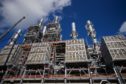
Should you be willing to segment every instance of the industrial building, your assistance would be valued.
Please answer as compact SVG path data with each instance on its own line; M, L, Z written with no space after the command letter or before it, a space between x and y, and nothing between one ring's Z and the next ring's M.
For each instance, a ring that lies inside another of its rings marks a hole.
M1 84L126 84L126 37L123 35L103 36L100 42L97 39L95 28L93 26L92 21L88 20L85 27L87 31L88 35L92 40L92 45L87 45L88 43L83 39L85 38L78 38L78 34L76 30L76 26L74 21L72 25L71 39L67 40L62 40L61 29L62 31L58 16L56 16L53 21L45 25L42 18L38 25L32 26L29 27L27 32L25 35L24 41L21 45L16 43L18 37L19 39L21 32L20 28L15 34L14 34L9 42L0 52L0 79Z

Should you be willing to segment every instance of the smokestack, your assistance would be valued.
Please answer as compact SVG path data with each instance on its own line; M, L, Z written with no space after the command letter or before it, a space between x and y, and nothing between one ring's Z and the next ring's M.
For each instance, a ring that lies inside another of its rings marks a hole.
M76 27L75 22L72 22L72 32L71 37L74 39L76 39L78 35L76 31Z
M72 31L76 31L76 29L75 22L72 22Z

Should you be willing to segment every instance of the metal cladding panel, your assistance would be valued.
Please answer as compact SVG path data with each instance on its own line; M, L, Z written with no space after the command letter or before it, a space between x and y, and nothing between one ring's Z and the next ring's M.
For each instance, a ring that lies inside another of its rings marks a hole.
M109 49L120 48L121 49L122 48L126 48L126 40L122 41L112 42L106 42L106 44Z
M74 45L72 44L76 45L79 44L79 45L83 44L81 45L85 45L85 43L83 39L75 39L71 40L67 40L66 42L66 45Z
M68 62L82 62L87 61L87 58L85 52L81 51L75 51L71 52L67 52L65 56L65 61Z
M33 42L32 47L46 47L50 45L46 42L41 42L43 43L34 43Z
M67 40L66 43L66 47L65 60L66 63L79 62L87 62L88 61L86 51L85 44L83 39L75 39L71 40Z
M115 35L113 36L104 36L103 39L107 42L119 41L123 41L126 40L126 37L123 35Z
M32 53L34 54L29 54L26 64L40 64L44 63L48 61L48 58L46 54L42 53Z
M27 62L26 60L26 64L41 64L49 62L50 50L51 52L50 48L51 49L48 43L42 42L44 43L33 43L29 54L28 57Z
M69 46L70 45L66 46L66 51L70 52L71 51L87 51L85 49L85 45L71 45Z
M126 60L126 48L122 49L109 49L110 55L112 56L113 60Z
M48 49L47 48L39 47L34 47L33 49L32 47L30 53L43 53L48 51Z
M33 43L31 48L30 53L45 53L49 51L50 51L50 45L48 43L42 42L44 43Z
M108 51L106 52L109 53L110 57L111 55L112 61L126 60L126 37L122 35L116 35L114 36L109 36L103 37L104 43L103 47L104 46L107 46L104 48ZM102 52L104 52L103 50ZM105 52L104 54L106 54Z

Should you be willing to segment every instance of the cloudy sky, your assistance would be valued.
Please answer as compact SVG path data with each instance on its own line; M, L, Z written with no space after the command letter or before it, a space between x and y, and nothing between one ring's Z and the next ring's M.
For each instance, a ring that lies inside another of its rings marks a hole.
M76 22L77 30L79 34L79 37L77 38L81 38L88 39L86 30L85 29L85 25L87 20L89 19L92 21L97 32L97 37L99 41L102 36L110 35L114 35L117 34L121 32L126 32L126 0L0 0L0 35L4 32L23 16L26 16L26 18L22 23L18 25L16 29L10 32L0 43L0 47L5 46L3 45L7 44L8 40L15 31L20 28L24 31L28 29L27 28L28 26L37 24L40 19L42 18L46 18L47 20L51 20L54 15L59 15L61 18L62 16L61 25L62 29L63 39L70 39L71 27L71 22L74 21ZM18 42L22 42L20 40L20 38ZM22 33L22 37L23 39L23 35Z

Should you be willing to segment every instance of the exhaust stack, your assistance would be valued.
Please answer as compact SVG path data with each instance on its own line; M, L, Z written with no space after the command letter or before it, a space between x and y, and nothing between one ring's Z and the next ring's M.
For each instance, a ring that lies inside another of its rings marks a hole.
M75 22L72 22L72 32L71 36L74 40L75 39L79 36L78 35L76 31L76 27Z

